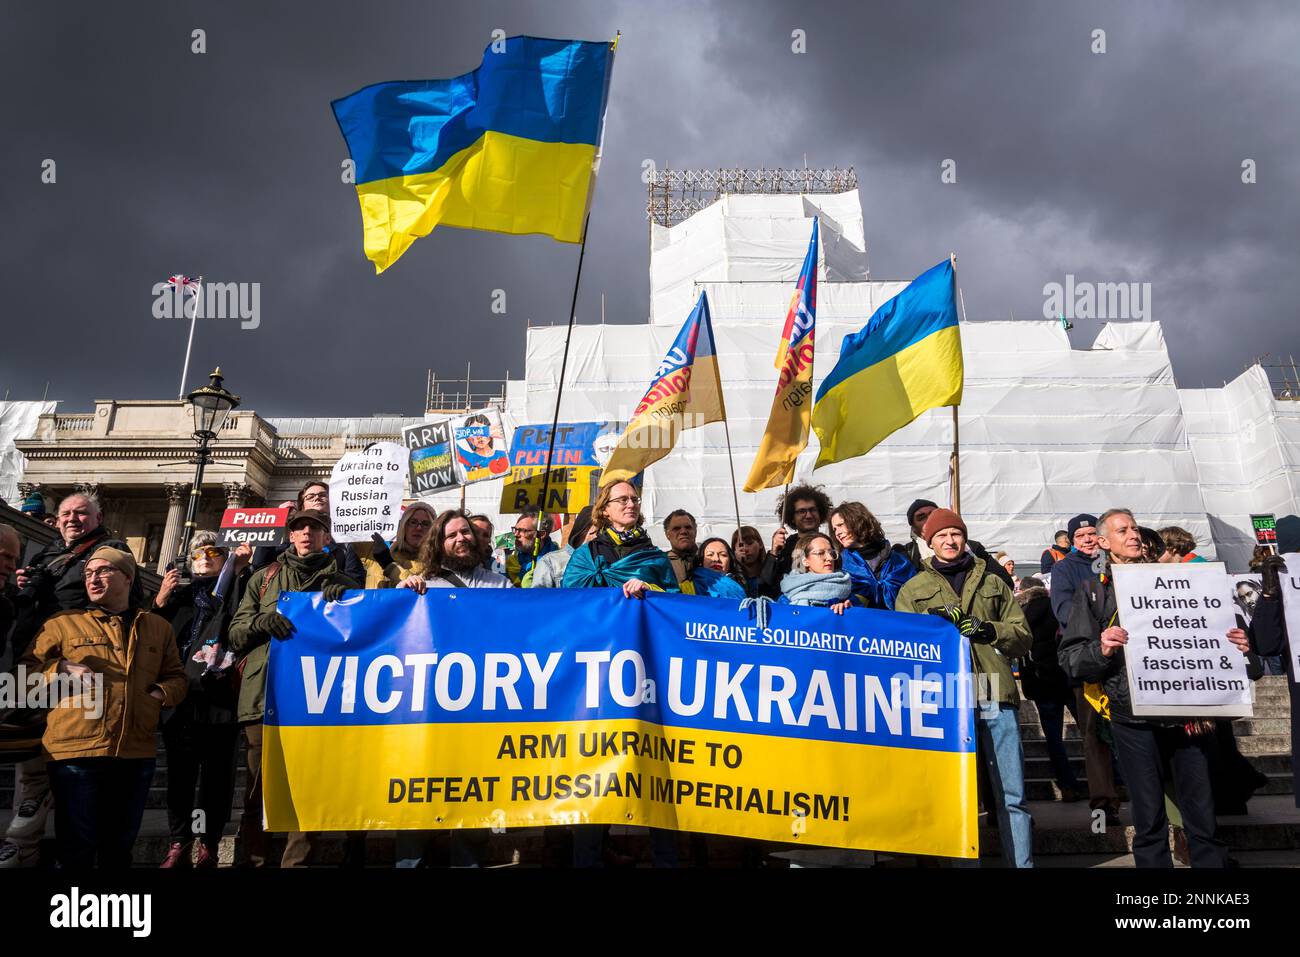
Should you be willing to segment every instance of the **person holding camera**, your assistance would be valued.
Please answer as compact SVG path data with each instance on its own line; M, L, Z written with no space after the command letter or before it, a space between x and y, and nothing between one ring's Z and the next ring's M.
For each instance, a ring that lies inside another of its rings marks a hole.
M55 521L60 537L35 554L27 565L16 570L17 593L13 600L15 620L12 636L13 656L15 663L29 652L38 633L51 617L61 611L86 609L89 605L83 572L94 551L103 545L131 554L127 545L102 526L102 512L98 500L91 494L78 492L64 498L57 507ZM0 848L0 868L36 867L38 860L38 849L53 802L43 756L17 764L14 798L14 813ZM137 577L131 583L131 598L134 605L142 604L142 590Z
M162 735L167 757L167 803L170 837L168 851L160 867L170 869L191 867L191 848L197 836L198 850L195 868L216 868L219 842L232 810L239 725L236 721L238 678L229 649L229 626L248 576L253 547L245 543L231 550L217 545L217 533L206 530L194 534L188 553L189 580L182 579L178 569L168 570L153 610L171 624L177 650L188 679L188 695L179 706L162 712ZM227 576L221 576L227 562L235 563Z
M59 612L48 619L37 636L28 661L49 679L68 675L75 682L73 694L50 709L42 741L54 801L60 865L65 868L128 868L155 770L156 740L161 709L178 706L186 696L187 682L168 623L131 600L131 587L138 574L132 554L101 544L85 562L84 581L90 605L84 609Z

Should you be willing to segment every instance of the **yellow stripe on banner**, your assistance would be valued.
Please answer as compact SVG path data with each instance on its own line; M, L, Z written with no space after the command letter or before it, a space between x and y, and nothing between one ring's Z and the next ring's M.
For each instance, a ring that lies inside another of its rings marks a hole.
M546 143L489 130L473 145L453 155L442 168L433 172L374 181L356 185L361 206L364 251L380 273L393 264L415 240L440 225L517 234L543 233L563 242L580 243L596 148L589 144Z
M959 327L954 325L941 329L883 361L867 368L838 384L826 393L813 409L812 426L822 445L815 468L866 453L895 431L911 422L921 413L931 408L960 404L963 380L962 354Z
M636 720L575 722L327 727L264 727L264 808L270 831L473 828L595 823L635 825L826 846L969 858L977 857L975 754L925 751L736 733L668 729Z

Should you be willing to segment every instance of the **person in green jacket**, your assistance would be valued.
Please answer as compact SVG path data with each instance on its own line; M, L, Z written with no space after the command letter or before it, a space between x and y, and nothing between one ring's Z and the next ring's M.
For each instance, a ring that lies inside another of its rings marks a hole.
M337 601L347 589L359 589L363 585L344 575L325 548L329 533L329 518L322 510L304 509L292 512L287 523L289 546L276 560L253 573L245 587L243 598L228 630L231 648L243 661L237 718L244 728L247 746L248 780L239 836L248 866L263 867L267 856L267 837L262 828L262 796L261 759L265 682L270 640L290 637L294 624L276 609L281 592L321 592L326 601ZM303 866L311 853L314 835L294 831L289 837L281 862L281 867ZM353 864L365 837L349 834L349 859Z
M960 516L948 509L935 509L926 520L921 535L934 554L925 560L917 574L903 585L896 598L895 609L900 612L927 613L947 618L970 643L972 670L977 692L976 732L978 757L987 769L998 820L1004 861L1011 867L1032 867L1032 821L1025 801L1023 755L1018 718L1019 698L1010 660L1027 654L1033 638L1020 607L1007 585L987 568L986 562L967 549L967 529Z

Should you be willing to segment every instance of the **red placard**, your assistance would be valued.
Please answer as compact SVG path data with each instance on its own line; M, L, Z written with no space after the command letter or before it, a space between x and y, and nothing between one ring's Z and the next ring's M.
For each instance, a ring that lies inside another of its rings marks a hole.
M291 510L287 508L236 508L226 510L223 514L218 544L225 546L235 545L246 542L255 546L277 546L288 539L285 527Z

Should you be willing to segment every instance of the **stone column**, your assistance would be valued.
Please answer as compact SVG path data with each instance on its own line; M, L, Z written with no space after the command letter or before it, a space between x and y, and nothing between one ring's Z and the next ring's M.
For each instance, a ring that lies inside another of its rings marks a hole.
M168 482L163 485L168 501L168 508L157 570L159 574L165 573L165 566L176 558L176 552L182 537L185 509L188 498L189 483Z
M236 482L224 482L223 487L227 508L242 508L248 505L250 499L255 491L250 485Z

